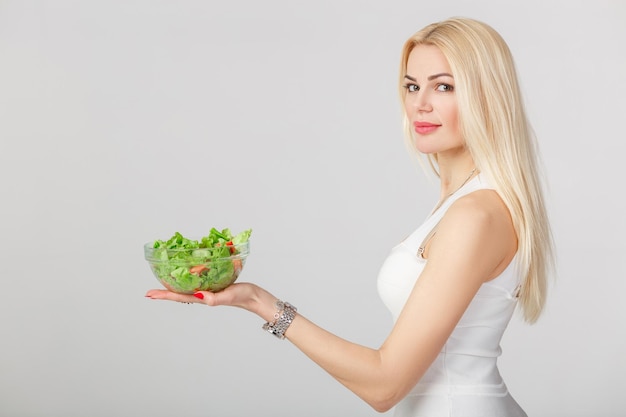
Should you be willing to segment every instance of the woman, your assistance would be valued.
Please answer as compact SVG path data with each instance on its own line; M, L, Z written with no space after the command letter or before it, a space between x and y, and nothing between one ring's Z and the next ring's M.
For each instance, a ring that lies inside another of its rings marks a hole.
M526 415L510 395L496 367L500 340L518 302L527 321L533 323L542 311L552 252L551 236L537 171L535 143L524 111L512 58L504 40L490 27L473 19L456 18L426 26L404 44L400 70L400 93L404 107L404 119L410 148L426 155L441 181L441 198L421 227L393 249L379 272L378 289L383 300L394 316L394 327L378 350L348 342L322 329L265 290L251 283L238 283L219 293L201 292L186 296L153 289L146 294L149 298L242 307L266 319L265 330L290 341L324 369L378 411L384 412L395 406L395 416L460 416L501 417Z

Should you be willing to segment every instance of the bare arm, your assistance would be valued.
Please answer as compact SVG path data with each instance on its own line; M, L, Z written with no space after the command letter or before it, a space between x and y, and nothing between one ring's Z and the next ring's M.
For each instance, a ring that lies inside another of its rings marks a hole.
M402 399L424 374L441 349L482 283L494 277L505 260L510 257L515 245L515 237L506 209L489 194L478 192L458 200L448 211L428 249L428 262L411 293L401 314L388 337L378 349L369 348L345 340L319 327L301 315L297 315L285 334L290 341L331 375L378 411L386 411ZM272 320L276 297L253 284L242 283L234 285L219 293L205 293L203 302L209 305L234 305L254 312L267 321ZM180 301L200 301L194 297L153 290L147 293L150 298L165 298Z

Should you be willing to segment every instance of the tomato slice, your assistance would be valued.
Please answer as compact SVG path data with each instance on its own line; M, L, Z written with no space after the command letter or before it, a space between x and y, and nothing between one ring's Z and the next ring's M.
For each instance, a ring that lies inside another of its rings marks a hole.
M204 265L194 265L196 266L192 266L189 270L190 273L198 276L203 272L209 269Z
M232 241L233 240L226 242L226 246L228 246L231 254L233 254L235 251L234 245Z

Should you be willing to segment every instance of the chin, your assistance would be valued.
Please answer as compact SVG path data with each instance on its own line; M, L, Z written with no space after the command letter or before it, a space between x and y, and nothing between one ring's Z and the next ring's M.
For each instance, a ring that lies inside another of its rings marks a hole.
M425 144L420 144L418 140L417 142L414 143L414 147L418 152L422 154L427 155L435 154L440 151L440 149L430 146L425 146Z

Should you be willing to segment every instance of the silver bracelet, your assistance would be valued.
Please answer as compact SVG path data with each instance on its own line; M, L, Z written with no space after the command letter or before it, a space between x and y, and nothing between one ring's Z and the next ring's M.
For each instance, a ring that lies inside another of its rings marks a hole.
M277 300L275 304L277 311L274 315L274 321L265 323L262 328L280 339L284 339L285 335L284 334L294 319L296 314L297 308L287 302Z

